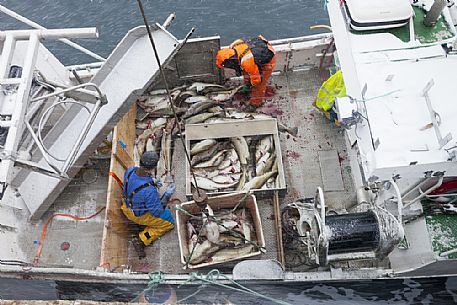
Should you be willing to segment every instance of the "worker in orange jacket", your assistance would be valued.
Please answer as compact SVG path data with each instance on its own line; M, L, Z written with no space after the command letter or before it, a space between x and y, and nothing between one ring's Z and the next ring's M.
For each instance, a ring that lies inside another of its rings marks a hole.
M246 40L239 39L234 41L228 48L221 49L217 54L216 59L216 63L219 68L227 68L234 69L238 76L244 75L245 85L241 91L246 92L251 91L250 105L254 107L259 107L263 104L263 100L268 82L276 63L276 53L272 45L261 35L252 39Z

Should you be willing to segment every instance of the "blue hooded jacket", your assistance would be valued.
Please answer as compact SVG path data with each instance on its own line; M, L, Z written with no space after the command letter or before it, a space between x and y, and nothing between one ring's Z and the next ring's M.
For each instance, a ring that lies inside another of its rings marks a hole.
M155 186L148 186L137 192L131 199L131 203L127 202L127 207L131 208L135 216L139 217L149 212L152 216L161 218L162 219L168 221L173 224L174 222L170 211L162 206L161 198L157 189ZM131 193L140 186L146 183L151 183L156 184L156 180L151 177L138 176L135 171L140 167L129 167L124 175L124 196L128 201ZM169 198L164 198L164 202L168 202ZM128 183L126 183L129 174Z

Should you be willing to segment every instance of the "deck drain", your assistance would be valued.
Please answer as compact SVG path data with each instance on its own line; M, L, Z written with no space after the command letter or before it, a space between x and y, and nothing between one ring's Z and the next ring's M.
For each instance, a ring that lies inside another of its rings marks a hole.
M62 242L60 246L61 250L63 251L67 251L70 247L70 243L68 242Z
M98 173L95 169L89 168L84 171L82 175L82 180L87 184L91 184L96 182L98 178Z

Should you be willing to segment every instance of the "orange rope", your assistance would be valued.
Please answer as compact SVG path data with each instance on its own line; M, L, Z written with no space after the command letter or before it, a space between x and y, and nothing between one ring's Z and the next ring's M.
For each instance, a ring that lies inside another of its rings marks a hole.
M34 264L37 264L39 259L41 255L42 250L44 241L47 231L48 227L52 221L54 217L58 216L67 217L71 218L77 221L88 220L96 216L106 208L104 207L103 207L94 214L88 217L78 217L73 215L61 213L53 214L48 220L44 226L42 232L40 239L39 246L37 250L36 255L34 260Z
M109 174L109 176L113 177L118 183L121 188L123 189L124 186L122 181L121 180L114 172L110 171Z

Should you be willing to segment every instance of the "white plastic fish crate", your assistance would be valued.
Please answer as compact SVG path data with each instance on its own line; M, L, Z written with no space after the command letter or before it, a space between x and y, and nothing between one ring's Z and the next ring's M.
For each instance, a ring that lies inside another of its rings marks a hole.
M241 136L245 137L263 135L272 135L276 157L278 165L279 186L273 188L263 189L253 189L250 191L261 194L263 193L268 194L274 191L286 190L286 186L279 135L278 134L277 120L273 118L270 119L241 120L233 121L212 123L188 124L185 127L185 140L187 151L190 152L191 145L191 141L197 141L207 139L219 139L237 137ZM192 176L190 172L190 165L186 161L186 196L190 199L192 195ZM239 192L235 190L230 191L205 191L209 195L218 195Z
M265 249L265 241L261 223L261 219L255 195L252 194L247 196L245 200L239 205L239 208L246 208L249 212L253 220L256 240L255 241L259 247ZM189 246L187 223L190 216L185 213L178 210L176 218L176 221L180 251L181 261L183 264L183 268L186 268L186 259L188 256L190 251ZM227 209L234 208L245 195L244 193L233 193L208 198L207 204L216 212L220 209ZM187 268L192 269L204 267L247 258L259 255L266 252L258 250L256 251L220 262L215 263L211 262L206 262L193 265L188 263ZM180 207L191 214L200 216L203 210L193 201L181 203Z

